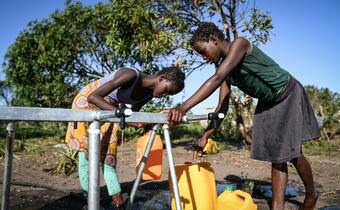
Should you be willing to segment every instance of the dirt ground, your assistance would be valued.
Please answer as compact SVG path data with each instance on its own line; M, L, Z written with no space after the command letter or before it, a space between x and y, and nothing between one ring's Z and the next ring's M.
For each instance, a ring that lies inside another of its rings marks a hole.
M77 172L67 177L61 175L50 175L46 172L56 163L58 154L50 148L48 152L38 155L33 155L29 156L22 154L17 155L13 162L12 183L10 197L10 210L56 209L86 209L86 200L80 196L80 187ZM234 148L230 150L221 151L217 154L209 155L207 160L211 163L214 170L217 182L236 182L241 183L247 180L253 180L255 184L255 189L257 184L270 184L270 164L249 159L249 150ZM307 156L313 169L316 185L320 195L317 205L317 209L328 210L340 209L340 150L334 155L330 156ZM117 169L123 191L127 197L135 177L135 144L131 141L119 147L118 162ZM177 165L191 159L192 153L188 144L178 143L175 141L173 144L173 154ZM143 184L140 189L144 189L148 185L157 188L167 188L168 184L168 159L165 148L163 151L163 175L160 181ZM294 197L287 198L286 209L298 209L298 207L304 199L304 195L298 195ZM253 196L259 210L265 210L270 209L269 205L270 199L259 196ZM289 166L289 183L302 187L302 184L294 168ZM101 179L101 189L103 193L101 197L105 199L105 185L103 179ZM3 174L4 160L2 160L0 167L0 173Z

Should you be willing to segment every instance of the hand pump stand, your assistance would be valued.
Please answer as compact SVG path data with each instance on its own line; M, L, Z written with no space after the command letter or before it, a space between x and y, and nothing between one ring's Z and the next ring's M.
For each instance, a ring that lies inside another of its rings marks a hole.
M11 181L12 165L13 152L14 132L14 121L39 121L62 122L90 122L89 131L89 183L88 206L88 210L99 210L100 193L99 188L100 184L99 180L100 166L100 122L111 122L120 123L125 126L125 122L137 122L155 124L153 131L149 138L145 152L142 159L129 201L132 205L134 196L140 182L141 175L144 169L146 163L149 156L156 132L161 124L163 124L164 135L169 161L171 181L174 188L174 192L177 210L181 210L181 205L176 176L174 162L172 154L171 143L169 131L169 127L167 124L167 114L139 112L132 113L131 109L121 107L117 110L112 111L104 110L78 110L54 108L15 107L0 106L0 120L9 122L7 128L8 134L6 144L3 191L2 198L1 210L7 210L9 207L9 197ZM216 120L223 118L223 114L214 114L207 115L200 115L184 116L182 122L194 121L207 119Z
M160 126L161 125L157 124L153 127L151 134L148 139L145 151L143 155L139 164L138 169L137 175L132 188L130 196L128 201L127 210L131 210L136 192L141 180L142 174L149 157L156 133ZM170 171L170 175L173 188L175 201L177 210L181 210L182 209L177 180L172 150L171 143L169 128L168 124L163 124L164 137L168 158ZM225 118L223 113L208 113L208 119L212 121L214 128L217 128L218 120ZM183 122L187 122L191 120L198 120L189 116L184 116L182 120ZM205 117L204 119L206 119L206 115Z

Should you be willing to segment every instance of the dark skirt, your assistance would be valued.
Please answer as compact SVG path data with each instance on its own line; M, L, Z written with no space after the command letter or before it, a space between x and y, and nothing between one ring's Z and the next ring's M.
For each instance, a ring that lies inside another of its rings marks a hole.
M268 161L274 163L280 163L287 162L301 155L301 145L306 141L319 138L320 136L320 130L313 110L302 85L295 79L291 76L287 85L285 88L276 100L272 102L265 102L259 101L257 105L254 117L253 140L252 138L251 158L257 160Z

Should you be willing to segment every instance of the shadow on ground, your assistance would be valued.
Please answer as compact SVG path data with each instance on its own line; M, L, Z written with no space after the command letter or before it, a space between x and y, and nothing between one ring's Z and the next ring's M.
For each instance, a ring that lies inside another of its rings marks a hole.
M75 193L71 192L55 200L50 202L44 206L37 209L42 210L78 210L87 209L87 199L81 192ZM138 192L148 191L163 190L168 191L168 181L153 181L151 182L146 182L142 183L138 189ZM107 193L106 187L101 187L100 191L101 197L100 205L105 208L109 207L111 200ZM133 185L133 182L126 182L121 184L122 191L123 197L127 200ZM141 196L137 192L135 200L136 203L145 201L145 197Z
M39 190L38 189L21 192L17 195L21 200L25 199L27 201L19 205L15 205L10 209L17 210L79 210L83 210L87 209L87 199L79 192L54 192L50 190ZM141 184L137 191L132 209L137 210L141 210L145 209L150 210L171 210L168 181L149 181ZM244 189L246 182L251 180L254 184L254 189L248 193L251 193L255 203L257 204L259 210L269 210L271 201L271 183L266 181L242 179L241 177L230 175L221 181L217 181L217 194L220 194L224 190L226 183L232 183L236 185L238 189ZM288 209L297 209L302 203L300 202L304 192L303 187L296 184L290 184L286 193L287 206L292 207ZM111 200L108 195L105 187L101 187L100 205L105 208L109 207ZM133 182L121 183L123 197L127 200L133 185ZM319 208L319 210L340 210L340 206L336 205Z

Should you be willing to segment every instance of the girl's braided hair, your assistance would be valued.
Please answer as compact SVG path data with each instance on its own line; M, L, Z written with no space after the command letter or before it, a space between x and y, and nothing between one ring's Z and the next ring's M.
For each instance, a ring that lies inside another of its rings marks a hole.
M214 23L208 22L201 22L198 27L194 32L190 40L191 46L193 46L195 42L200 41L204 42L208 42L210 41L212 37L222 40L226 39L223 33Z

